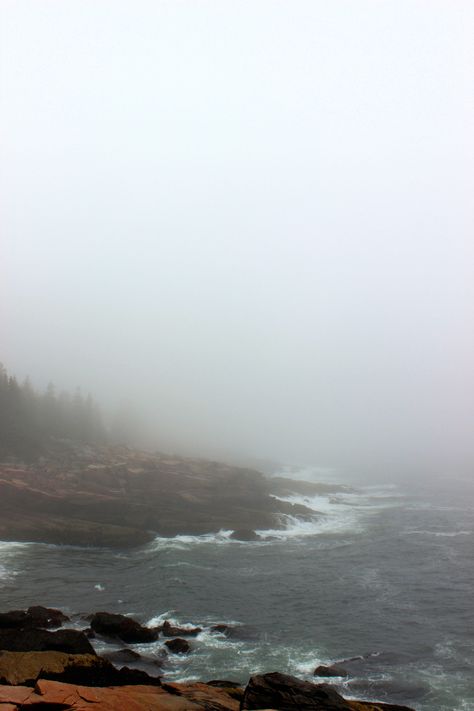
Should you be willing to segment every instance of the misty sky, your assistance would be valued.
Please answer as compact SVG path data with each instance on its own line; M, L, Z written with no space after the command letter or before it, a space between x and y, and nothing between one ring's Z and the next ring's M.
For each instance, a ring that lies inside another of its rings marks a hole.
M215 455L243 454L337 466L394 470L425 465L444 469L474 461L474 137L474 4L468 0L310 0L306 1L228 0L3 0L0 7L1 251L1 358L9 370L42 386L52 379L59 388L90 390L107 407L131 397L157 447Z

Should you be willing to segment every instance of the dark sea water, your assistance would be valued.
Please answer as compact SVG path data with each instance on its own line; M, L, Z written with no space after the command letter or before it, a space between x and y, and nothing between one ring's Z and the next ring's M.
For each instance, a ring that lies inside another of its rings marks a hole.
M331 681L346 696L409 704L419 711L474 711L474 487L471 482L430 483L358 487L356 492L315 498L293 497L323 514L310 521L287 520L285 531L264 532L270 539L261 543L242 543L230 540L226 531L214 536L159 539L142 549L124 553L37 544L0 543L0 610L39 604L57 607L73 615L100 610L128 613L150 624L166 619L205 626L202 634L192 642L195 651L187 657L170 656L163 671L170 680L223 678L246 682L251 673L276 670L311 679L315 666L358 657L345 665L352 676ZM237 625L231 638L210 630L211 624L228 622ZM158 654L158 645L134 645L144 653ZM309 469L294 473L295 478L321 478ZM76 626L87 626L77 617Z

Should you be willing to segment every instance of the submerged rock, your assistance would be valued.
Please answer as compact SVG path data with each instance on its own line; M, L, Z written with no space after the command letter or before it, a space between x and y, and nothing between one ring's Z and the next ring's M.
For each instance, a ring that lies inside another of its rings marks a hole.
M175 626L171 625L168 621L165 621L161 629L162 634L167 637L188 636L196 636L203 631L201 627L183 627Z
M165 642L166 647L173 653L178 654L186 654L191 651L191 647L189 643L185 640L180 638L169 640Z
M241 541L257 541L262 540L261 536L257 534L255 530L249 529L236 529L231 533L230 538Z
M319 665L314 671L312 675L322 677L348 677L349 675L347 670L341 666L337 664L331 665Z
M134 619L118 614L114 614L106 612L98 612L92 615L90 622L92 630L97 633L107 636L116 637L127 643L146 643L158 640L159 633L157 629L148 628L143 626Z

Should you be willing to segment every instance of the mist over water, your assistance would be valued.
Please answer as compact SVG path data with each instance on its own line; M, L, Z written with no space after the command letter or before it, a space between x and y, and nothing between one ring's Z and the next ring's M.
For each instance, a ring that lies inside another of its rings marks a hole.
M473 393L474 317L472 171L472 7L470 3L423 2L295 3L185 3L105 1L88 6L73 0L65 5L23 0L1 8L2 183L2 357L8 369L43 386L52 379L59 390L82 386L112 411L124 398L133 402L142 443L167 450L224 457L247 456L400 474L472 466Z
M79 613L106 608L154 624L166 619L203 626L190 657L171 655L164 667L168 680L231 678L244 683L253 672L277 670L310 679L317 664L347 663L351 676L333 682L345 696L408 704L420 711L467 711L473 707L471 614L474 520L474 211L473 3L442 0L333 1L213 0L204 3L137 0L68 1L18 0L0 6L0 231L0 360L21 383L28 375L44 397L22 387L41 414L54 400L63 444L78 430L77 411L96 416L95 444L108 441L94 405L99 402L109 429L118 421L130 447L241 464L290 479L348 484L354 488L311 497L289 490L283 501L308 507L311 515L283 516L281 528L259 529L259 542L235 541L227 529L204 535L159 536L138 550L125 552L0 541L0 610L43 603L72 612L74 627L86 626ZM233 626L229 637L211 628L219 622ZM0 370L1 394L9 389L6 371ZM52 434L41 421L34 433ZM138 651L159 655L158 646ZM61 400L60 392L81 393Z

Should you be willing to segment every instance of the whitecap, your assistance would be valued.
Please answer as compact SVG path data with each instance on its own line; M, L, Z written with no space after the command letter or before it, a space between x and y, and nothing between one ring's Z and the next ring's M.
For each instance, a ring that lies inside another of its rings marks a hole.
M157 536L149 545L149 549L156 551L166 549L185 550L192 546L207 544L216 544L220 545L230 543L228 542L239 543L230 538L233 529L225 530L223 529L218 532L198 535L179 535L172 537Z

